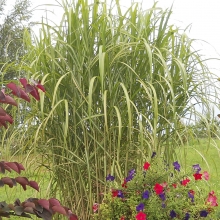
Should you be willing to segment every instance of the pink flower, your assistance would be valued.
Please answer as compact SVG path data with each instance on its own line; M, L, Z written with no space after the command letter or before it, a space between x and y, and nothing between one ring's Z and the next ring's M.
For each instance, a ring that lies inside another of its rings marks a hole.
M214 195L214 191L210 192L208 197L206 203L212 206L218 206L217 199L218 198Z
M150 166L150 163L146 162L145 161L143 168L145 169L143 170L148 170Z
M139 212L136 216L136 220L146 220L147 215L143 212Z
M94 203L92 207L93 211L93 212L97 212L98 208L99 208L99 204L98 203Z
M203 174L203 176L205 180L209 180L209 173L206 171L204 171Z
M165 182L160 184L163 188L165 188L169 185Z

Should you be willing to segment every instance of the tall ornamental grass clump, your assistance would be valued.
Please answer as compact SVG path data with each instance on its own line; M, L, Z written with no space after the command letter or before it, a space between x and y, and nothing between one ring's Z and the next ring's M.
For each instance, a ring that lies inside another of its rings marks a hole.
M30 130L36 149L44 150L44 155L48 154L53 164L52 168L55 184L51 186L54 194L60 193L64 203L75 211L81 219L91 219L93 202L100 203L105 189L105 178L108 173L112 173L117 178L121 179L133 165L141 166L146 158L155 150L159 156L163 152L165 159L173 161L174 149L182 143L181 135L184 130L180 121L196 109L191 104L195 97L198 102L205 103L208 93L208 85L211 75L201 56L192 47L192 40L188 38L185 32L170 24L171 10L163 10L155 5L146 11L142 11L140 5L133 4L123 12L118 0L113 0L109 6L106 2L95 1L90 5L87 0L79 0L70 2L62 1L63 15L60 25L51 25L47 19L43 21L39 37L32 43L30 35L26 32L24 41L27 54L20 66L20 71L24 71L30 77L41 78L47 89L38 106L41 113L38 118L29 118L30 123L26 135Z

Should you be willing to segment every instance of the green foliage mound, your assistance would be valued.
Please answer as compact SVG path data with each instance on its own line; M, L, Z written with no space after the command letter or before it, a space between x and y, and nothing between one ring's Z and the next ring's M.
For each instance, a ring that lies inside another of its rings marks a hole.
M209 175L207 171L203 171L198 164L193 165L187 174L185 173L177 161L171 166L165 163L163 159L159 158L153 158L150 163L145 162L142 169L131 169L122 184L109 174L106 178L108 185L108 193L104 195L103 202L93 207L95 214L94 215L94 219L101 219L112 220L116 219L125 220L133 219L142 220L148 219L149 220L174 219L176 218L184 220L193 219L203 219L207 217L207 219L217 219L216 206L218 206L216 194L208 185Z

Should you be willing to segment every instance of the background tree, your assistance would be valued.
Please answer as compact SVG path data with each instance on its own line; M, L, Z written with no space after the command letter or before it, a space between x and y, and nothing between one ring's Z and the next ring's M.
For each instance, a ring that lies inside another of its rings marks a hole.
M24 50L23 44L24 30L29 29L31 25L30 21L31 13L29 9L30 5L30 0L16 0L12 8L9 13L6 12L7 8L6 0L0 0L0 19L3 23L0 23L0 69L2 69L5 63L18 62L25 53L25 48ZM4 80L16 78L16 72L15 68L10 68L4 72Z
M11 1L1 0L0 3L0 63L1 83L2 85L9 80L17 79L24 75L24 71L18 71L17 65L21 60L23 56L26 52L24 48L24 39L25 30L29 32L32 25L30 19L32 15L29 9L31 5L31 0L15 0ZM15 127L19 126L20 123L23 123L23 116L24 115L20 114L25 107L29 108L25 103L19 104L19 109L14 109L10 106L7 107L7 111L11 114L14 114L15 123L5 131L1 133L1 137L6 140L11 136L11 133ZM17 144L11 144L10 148L15 145ZM1 143L6 143L3 139ZM16 151L18 149L12 148Z
M199 117L198 120L196 120L194 125L191 125L191 127L195 136L195 137L200 138L206 138L210 136L214 138L219 137L220 125L220 121L218 117L214 115L214 110L211 112L206 112Z

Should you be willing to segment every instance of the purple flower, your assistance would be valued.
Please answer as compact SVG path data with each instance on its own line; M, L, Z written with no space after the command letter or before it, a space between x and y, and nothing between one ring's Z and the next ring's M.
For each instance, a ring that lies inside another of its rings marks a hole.
M136 211L143 211L144 207L144 205L145 204L141 203L137 206L136 207Z
M144 191L142 195L143 199L148 199L150 195L149 191L147 189L145 192Z
M179 165L178 161L174 162L173 163L174 169L178 171L180 171L180 163Z
M161 206L163 207L161 208L163 208L167 207L166 206L165 202L164 204L163 202Z
M170 211L170 216L171 218L175 218L176 216L176 212L173 210Z
M151 158L154 158L156 156L156 152L153 152Z
M206 210L202 210L201 212L200 210L200 217L207 217L208 213Z
M135 169L131 169L129 172L128 176L126 178L126 182L131 181L133 178L135 174Z
M117 197L124 198L124 195L122 191L120 190L118 190L118 192Z
M128 174L133 176L135 173L135 169L132 169L128 172L130 173Z
M166 196L165 193L161 193L160 195L159 193L159 196L163 202L164 201L166 200Z
M186 212L184 220L189 220L190 216L190 215L191 214L187 213Z
M189 191L188 193L188 197L191 198L191 202L194 202L194 197L193 193Z
M115 177L110 174L106 177L106 181L114 181Z
M199 173L201 170L200 166L198 165L200 164L197 164L193 165L193 169L197 172L195 173Z
M133 178L133 176L130 176L130 175L126 177L126 182L128 182L132 180Z

